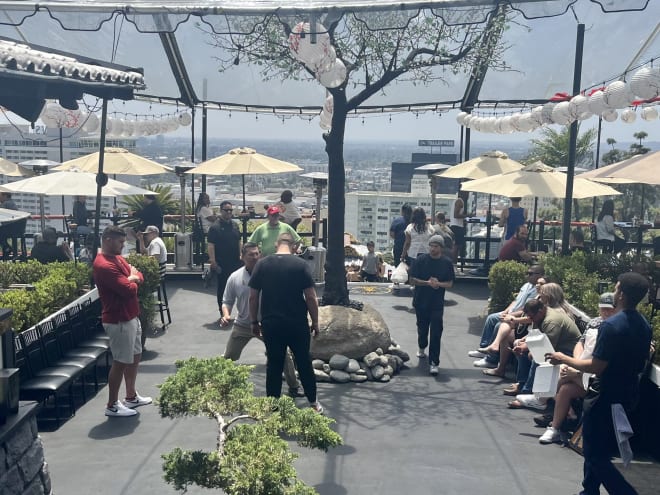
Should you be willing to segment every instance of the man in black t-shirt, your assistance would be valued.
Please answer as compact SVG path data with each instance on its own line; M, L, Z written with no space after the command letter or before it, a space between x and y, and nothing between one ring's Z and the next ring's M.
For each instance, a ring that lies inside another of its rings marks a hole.
M445 289L452 287L455 276L452 261L448 258L443 256L444 240L443 235L435 234L429 238L429 253L420 255L414 260L409 273L409 284L414 286L413 305L416 313L419 349L416 355L420 358L426 358L425 348L429 345L429 369L431 375L437 375L440 357L441 338L443 330L443 317Z
M242 266L242 262L240 258L240 232L237 223L232 219L233 207L230 201L225 200L220 205L220 213L218 218L209 228L207 236L207 244L210 267L212 272L216 273L217 279L217 301L221 318L222 316L222 301L223 295L228 278L233 272Z
M639 388L639 376L648 360L652 333L648 322L636 309L637 305L648 292L648 280L642 275L632 271L619 276L614 295L614 303L619 311L601 324L592 357L588 359L572 358L558 351L545 356L553 364L566 364L578 370L597 375L590 384L584 403L582 436L583 440L584 468L583 490L580 495L595 495L600 493L601 483L610 494L629 495L638 493L611 463L611 456L616 445L616 439L612 405L619 404L629 413L637 401Z
M249 282L250 292L249 302L250 310L251 328L254 335L263 337L267 352L266 395L273 397L280 397L282 384L281 379L287 347L291 349L303 388L312 408L318 413L322 413L323 409L316 397L316 381L309 352L311 336L318 335L318 305L313 278L305 261L292 255L295 244L292 234L284 233L278 236L276 253L259 260L255 267ZM307 316L308 312L311 319L311 327L308 323ZM260 312L261 320L257 319Z

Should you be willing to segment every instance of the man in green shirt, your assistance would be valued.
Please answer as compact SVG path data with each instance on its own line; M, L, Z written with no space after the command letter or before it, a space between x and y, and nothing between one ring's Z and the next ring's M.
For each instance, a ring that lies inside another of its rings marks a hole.
M277 239L280 234L287 233L292 236L296 246L300 243L301 239L295 230L287 224L280 221L280 209L276 206L270 206L267 211L268 221L258 226L254 231L248 241L252 242L260 246L263 257L275 253Z

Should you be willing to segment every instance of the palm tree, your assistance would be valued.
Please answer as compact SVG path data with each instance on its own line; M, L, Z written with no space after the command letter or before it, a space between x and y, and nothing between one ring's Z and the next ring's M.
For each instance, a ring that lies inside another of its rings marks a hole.
M642 141L649 136L648 135L645 131L641 131L639 132L634 133L634 138L639 140L639 145L641 148L642 144Z
M532 149L529 156L524 161L530 163L538 160L549 166L554 167L567 166L568 162L570 131L570 126L564 126L558 131L551 128L546 128L542 129L543 139L531 139ZM578 127L578 134L576 156L576 165L589 165L593 164L593 149L596 136L596 130L592 128L580 135Z
M614 150L614 145L618 142L613 138L607 138L606 143L612 147L612 150Z

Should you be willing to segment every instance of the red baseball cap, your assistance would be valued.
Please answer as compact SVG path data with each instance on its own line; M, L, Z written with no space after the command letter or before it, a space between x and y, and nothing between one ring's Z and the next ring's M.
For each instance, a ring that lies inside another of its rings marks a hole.
M267 210L267 215L273 215L278 214L280 213L280 209L276 206L270 206Z

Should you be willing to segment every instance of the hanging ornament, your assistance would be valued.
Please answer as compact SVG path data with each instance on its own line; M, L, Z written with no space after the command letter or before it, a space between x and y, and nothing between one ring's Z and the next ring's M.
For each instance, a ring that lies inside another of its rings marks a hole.
M514 129L513 128L511 121L512 120L512 116L505 116L500 119L499 118L498 128L500 133L504 134L508 134L512 133Z
M629 123L634 123L636 120L636 116L637 118L635 111L629 108L623 111L620 118L622 122Z
M315 43L312 43L310 24L300 22L294 26L288 39L291 55L311 68L318 66L323 62L330 64L334 61L333 54L336 56L326 29L322 24L316 22L315 29ZM306 34L302 35L303 31Z
M467 114L463 119L463 123L462 125L468 128L470 127L470 123L473 118L474 117L470 114Z
M608 122L612 122L616 121L618 117L618 113L615 109L611 109L604 111L601 115L602 119Z
M543 115L543 106L537 106L532 109L531 114L531 118L533 122L537 125L537 127L542 125L544 124Z
M180 125L185 127L190 126L192 122L192 118L190 114L191 113L185 112L178 115L178 120Z
M589 101L588 98L582 95L576 95L570 100L569 105L569 114L573 120L583 120L585 119L580 117L584 114L591 114L588 105Z
M644 100L652 99L660 96L660 71L658 68L648 67L644 67L637 71L632 77L629 82L630 91L635 95Z
M90 113L81 121L83 122L82 126L82 130L89 133L97 132L100 126L100 123L99 119L95 113Z
M464 121L465 117L469 115L467 112L460 111L456 117L456 122L460 125L464 125Z
M533 129L534 125L531 116L531 112L525 112L527 113L522 113L518 120L518 127L521 132L529 132Z
M544 104L542 108L542 123L545 124L553 124L554 122L553 118L552 117L552 113L556 104L552 102L547 102L549 103Z
M618 109L628 107L634 100L634 95L627 84L622 81L614 81L606 87L604 99L606 104L611 108Z
M554 108L552 112L552 118L554 123L561 125L568 125L574 121L569 112L569 108L570 104L568 101L564 101L557 104Z
M605 94L603 90L598 90L589 95L588 109L594 114L601 114L610 108L605 100Z
M654 107L645 107L644 109L643 107L641 114L641 118L646 121L653 121L657 119L658 117L658 112L656 108Z
M343 62L339 59L335 59L334 63L316 72L316 76L320 83L327 88L335 88L340 86L345 82L347 75L347 71Z

